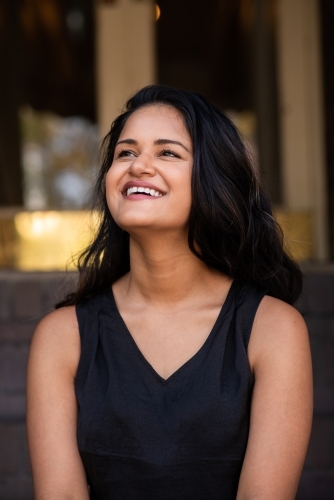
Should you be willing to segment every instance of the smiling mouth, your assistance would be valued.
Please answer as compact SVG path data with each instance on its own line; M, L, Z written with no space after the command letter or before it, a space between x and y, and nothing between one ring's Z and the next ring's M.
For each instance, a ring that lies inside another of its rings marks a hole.
M160 197L164 195L165 194L161 192L154 189L147 188L141 187L133 186L129 188L126 191L125 195L127 196L139 194L137 195L146 195L154 197Z

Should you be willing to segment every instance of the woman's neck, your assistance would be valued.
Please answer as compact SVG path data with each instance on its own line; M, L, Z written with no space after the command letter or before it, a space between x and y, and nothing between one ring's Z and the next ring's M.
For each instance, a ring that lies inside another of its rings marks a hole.
M211 286L213 281L222 280L222 274L210 269L190 251L186 238L173 235L168 238L164 235L155 234L144 238L138 238L130 237L130 272L122 280L123 292L129 297L141 299L150 302L168 304L182 301L187 298L193 297L198 294L200 295Z

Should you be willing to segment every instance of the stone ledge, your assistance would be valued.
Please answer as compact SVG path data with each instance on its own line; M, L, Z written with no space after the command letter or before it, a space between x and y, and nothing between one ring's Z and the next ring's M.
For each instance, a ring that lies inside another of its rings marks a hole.
M31 281L46 282L46 281L63 279L63 277L67 275L74 278L76 277L77 273L76 271L23 271L15 269L0 269L0 280L4 280L13 282L20 281Z
M315 387L314 392L314 414L317 416L330 416L334 417L334 388L319 387Z

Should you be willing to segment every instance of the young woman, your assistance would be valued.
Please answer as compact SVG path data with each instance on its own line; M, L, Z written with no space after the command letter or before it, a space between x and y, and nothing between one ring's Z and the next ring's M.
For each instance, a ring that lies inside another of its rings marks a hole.
M96 238L80 258L78 288L40 323L33 338L28 369L28 433L36 500L178 499L183 500L292 500L295 496L310 433L312 408L310 355L307 331L302 317L291 305L300 294L302 277L299 268L283 251L281 236L267 200L260 187L244 146L232 122L201 95L162 86L150 86L139 91L127 104L126 111L115 120L104 144L105 157L97 185L98 206L102 219Z

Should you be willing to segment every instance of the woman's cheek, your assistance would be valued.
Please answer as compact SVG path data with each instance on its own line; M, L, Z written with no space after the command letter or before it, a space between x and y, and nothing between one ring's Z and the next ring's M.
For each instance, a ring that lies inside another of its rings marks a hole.
M106 184L106 198L107 204L111 213L111 215L114 215L115 205L117 193L117 187L114 169L113 171L111 166L108 172L107 171L105 186Z

